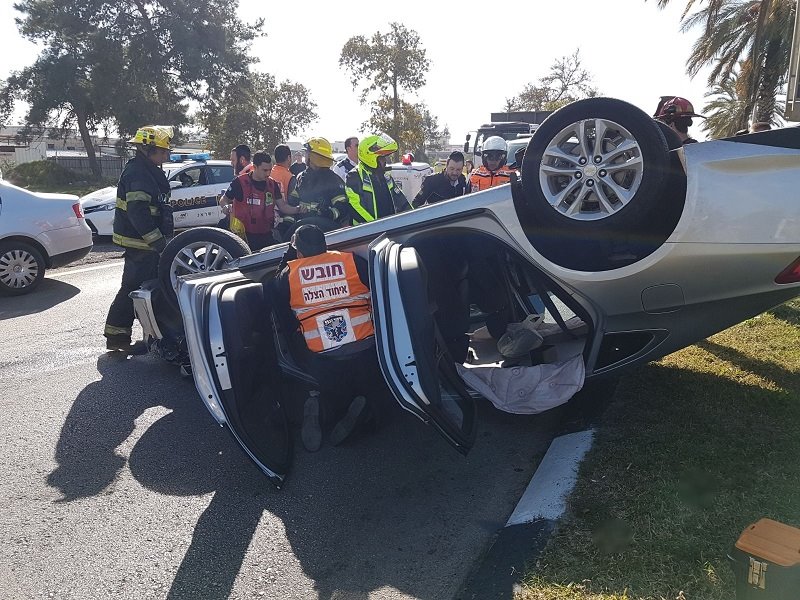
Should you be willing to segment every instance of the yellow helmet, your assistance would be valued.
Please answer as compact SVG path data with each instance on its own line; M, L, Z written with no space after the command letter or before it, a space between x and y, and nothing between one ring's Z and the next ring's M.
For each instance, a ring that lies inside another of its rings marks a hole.
M326 168L333 164L332 144L326 139L321 137L312 137L305 142L304 149L311 154L309 158L314 166Z
M150 125L142 127L137 130L135 135L128 142L134 144L151 145L169 150L174 133L173 127L169 126Z
M384 133L380 133L377 135L372 135L365 138L359 143L358 150L358 155L359 161L363 163L368 167L374 169L378 167L377 160L379 156L387 156L392 154L398 150L398 144L391 137Z

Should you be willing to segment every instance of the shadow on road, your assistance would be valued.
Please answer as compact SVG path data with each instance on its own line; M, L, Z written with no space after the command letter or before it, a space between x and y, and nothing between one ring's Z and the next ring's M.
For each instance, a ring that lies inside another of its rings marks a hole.
M70 299L79 293L80 289L65 282L45 277L37 289L30 293L20 296L0 296L0 321L8 319L42 312Z
M198 598L221 600L230 597L240 576L250 590L263 584L265 598L284 597L291 588L297 597L366 599L372 591L392 587L414 597L436 599L454 595L465 572L465 555L473 560L512 510L564 414L559 408L539 416L507 416L487 404L480 406L477 444L466 458L455 452L435 431L397 408L393 423L376 435L363 436L342 447L325 446L316 455L297 451L292 473L282 492L275 491L224 430L215 426L193 389L182 394L175 388L183 382L150 387L154 370L175 369L146 356L123 360L108 354L97 359L101 379L87 386L77 397L63 427L56 452L57 467L47 482L62 491L62 502L99 494L115 480L126 461L115 449L134 431L134 421L150 407L164 406L173 411L150 425L131 450L127 465L142 486L161 494L179 496L215 493L194 529L191 543L176 573L168 596L171 600ZM283 573L296 561L314 589L296 591L296 573ZM121 393L121 377L127 377L125 391Z

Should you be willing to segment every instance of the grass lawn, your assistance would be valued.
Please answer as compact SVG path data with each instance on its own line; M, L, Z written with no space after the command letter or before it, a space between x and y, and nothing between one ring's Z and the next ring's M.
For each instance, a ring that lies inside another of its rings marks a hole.
M765 516L800 528L800 304L797 299L623 377L597 431L596 442L580 470L578 484L570 499L568 511L537 564L531 566L516 600L731 600L735 597L734 576L725 556L746 526Z

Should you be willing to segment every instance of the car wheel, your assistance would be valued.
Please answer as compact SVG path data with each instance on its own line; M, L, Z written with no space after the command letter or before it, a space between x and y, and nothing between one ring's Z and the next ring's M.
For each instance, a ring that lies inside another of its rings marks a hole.
M668 125L660 121L655 120L655 121L665 138L669 150L673 150L682 147L683 143L677 132Z
M575 102L557 111L538 127L527 147L522 166L523 193L534 224L529 235L534 246L547 257L565 267L581 270L604 270L617 266L612 259L614 241L641 234L656 226L654 222L670 167L669 150L665 137L656 121L633 105L612 98L592 98Z
M21 295L32 291L38 286L43 278L45 270L45 262L41 253L34 247L23 242L12 241L0 243L0 294L7 295Z
M250 249L244 241L233 233L215 227L197 227L177 234L166 246L159 259L158 276L165 296L172 305L177 307L177 282L179 276L195 273L209 272L226 268L231 261L251 253Z

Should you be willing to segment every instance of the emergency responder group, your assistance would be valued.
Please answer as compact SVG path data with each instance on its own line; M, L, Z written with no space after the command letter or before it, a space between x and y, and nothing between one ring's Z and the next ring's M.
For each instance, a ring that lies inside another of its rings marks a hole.
M481 166L464 175L465 156L459 151L450 153L443 172L426 177L416 198L408 199L393 179L387 160L398 151L397 142L383 132L360 139L352 137L345 141L347 156L335 164L330 141L321 137L309 138L293 162L289 145L279 144L272 155L266 151L252 152L244 143L232 149L230 159L236 176L218 201L226 218L220 223L244 239L254 251L285 241L291 241L281 272L273 282L274 310L293 340L302 362L320 384L320 389L305 401L302 434L303 445L312 452L321 446L323 427L332 424L331 443L340 444L360 424L377 416L374 403L366 399L382 386L375 352L369 287L365 262L358 256L326 250L324 231L366 223L412 209L510 182L517 172L507 166L507 141L494 135L482 141ZM135 155L125 166L117 187L113 241L124 248L124 265L121 286L109 310L104 331L108 350L137 354L146 351L141 342L131 343L134 307L129 294L147 280L157 278L159 258L173 232L169 183L161 167L170 157L173 129L165 126L143 126L129 141L135 148ZM687 134L693 117L701 117L684 97L663 96L653 116L675 132L683 144L696 141ZM329 291L320 302L315 295L322 287ZM521 156L511 161L521 165Z

